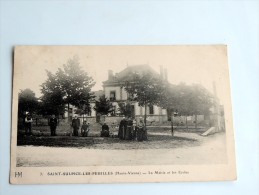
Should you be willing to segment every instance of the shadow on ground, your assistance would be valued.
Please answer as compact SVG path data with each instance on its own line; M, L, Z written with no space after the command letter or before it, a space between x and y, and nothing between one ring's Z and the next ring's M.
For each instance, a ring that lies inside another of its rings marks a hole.
M148 134L148 140L146 141L139 142L135 140L121 140L115 137L101 138L103 137L81 137L59 136L55 136L53 137L49 136L31 135L33 136L20 135L18 136L17 143L18 146L30 145L37 146L60 147L70 147L96 149L124 150L139 149L154 149L175 148L196 146L200 145L199 135L192 133L184 133L179 132L174 136L167 134L154 134L152 133Z

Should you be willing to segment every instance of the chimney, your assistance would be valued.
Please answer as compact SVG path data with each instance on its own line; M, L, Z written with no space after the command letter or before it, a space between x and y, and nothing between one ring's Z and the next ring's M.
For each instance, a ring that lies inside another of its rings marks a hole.
M160 75L161 79L164 79L164 75L163 66L160 66Z
M108 80L114 79L113 78L113 71L112 70L108 70Z
M164 78L166 82L168 79L167 70L165 67L164 72Z

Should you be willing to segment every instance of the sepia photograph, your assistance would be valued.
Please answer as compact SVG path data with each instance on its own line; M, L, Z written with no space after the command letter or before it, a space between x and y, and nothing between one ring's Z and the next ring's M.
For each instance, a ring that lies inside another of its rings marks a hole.
M227 51L227 45L128 46L15 46L14 53L11 164L10 180L12 184L33 183L101 183L144 182L199 181L236 180L234 140Z

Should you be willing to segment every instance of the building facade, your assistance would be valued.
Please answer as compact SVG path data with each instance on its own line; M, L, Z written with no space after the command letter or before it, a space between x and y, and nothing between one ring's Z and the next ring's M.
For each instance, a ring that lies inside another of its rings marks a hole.
M160 75L156 72L148 65L136 65L134 66L129 66L120 72L115 74L110 70L108 72L108 80L103 82L103 89L105 97L109 99L112 103L114 107L114 111L113 115L120 115L119 103L128 103L131 105L131 109L132 117L136 118L143 117L145 113L145 111L144 107L139 106L137 101L131 101L131 97L122 86L122 82L126 81L127 80L133 80L134 82L134 78L131 76L135 74L135 73L142 74L146 72L149 72L155 75L160 76L166 79L166 70L162 69ZM161 107L154 105L147 107L147 121L153 122L160 122L167 121L167 113L166 109L162 109Z
M132 66L129 66L120 72L115 74L110 69L108 72L108 80L103 82L103 90L94 91L95 98L90 104L91 108L89 114L81 115L77 113L77 107L70 105L70 114L71 120L75 115L79 115L81 117L92 118L96 118L97 114L94 108L95 106L95 101L98 100L100 96L104 95L112 103L113 107L113 112L107 116L122 116L121 111L120 113L119 103L130 104L131 108L132 117L137 119L140 117L144 117L145 112L145 108L138 105L138 102L134 101L130 101L131 97L122 86L121 82L134 79L132 77L133 73L137 73L142 74L146 72L150 72L155 75L166 79L167 75L166 70L161 68L160 74L156 72L148 65L136 65ZM151 105L153 106L148 106L146 111L147 115L147 121L152 123L153 122L163 122L168 120L167 110L155 105ZM69 117L67 111L65 114L65 118Z

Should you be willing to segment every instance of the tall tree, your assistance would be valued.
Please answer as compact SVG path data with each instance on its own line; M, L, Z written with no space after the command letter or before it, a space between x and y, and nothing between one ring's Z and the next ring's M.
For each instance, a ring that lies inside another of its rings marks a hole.
M83 115L83 122L84 120L84 115L87 115L91 113L91 106L89 101L84 102L80 103L80 104L76 110L75 114L76 112L76 114Z
M96 112L102 115L106 115L114 111L113 109L113 105L112 104L105 96L106 95L103 95L99 97L99 100L96 100L96 103L94 109Z
M69 115L70 105L73 105L79 107L83 105L89 106L89 102L95 96L91 93L91 89L95 83L91 77L84 71L82 69L80 65L78 57L74 56L73 58L68 60L66 64L63 65L63 69L59 68L55 75L49 73L48 78L42 85L42 89L43 97L49 94L54 96L55 91L58 98L62 97L62 100L60 100L60 103L67 104L68 117L69 119Z
M210 112L210 108L211 110L214 100L214 98L212 94L205 88L201 85L196 84L191 86L192 96L192 104L191 108L192 108L193 115L195 115L195 127L197 130L197 115L208 115Z
M167 114L171 122L171 129L172 137L174 134L174 123L173 119L172 114L173 113L178 111L177 108L179 100L177 96L178 96L178 94L176 90L176 86L169 83L164 83L164 89L161 94L160 97L159 102L159 106L166 109L167 110Z
M195 84L191 85L187 85L183 83L181 83L175 87L175 93L177 94L175 97L176 102L177 102L174 107L178 110L181 115L185 115L186 117L186 126L188 129L187 120L187 116L194 115L195 115L195 128L197 128L197 115L201 114L202 115L206 115L210 113L210 109L212 105L213 98L210 92L202 86L200 85Z
M23 116L26 111L32 113L36 112L38 109L39 101L38 103L38 98L36 98L35 94L32 90L27 88L28 89L21 90L18 95L18 114L21 118Z
M149 72L146 73L140 74L136 73L132 76L133 80L130 80L123 83L123 86L128 93L129 93L132 98L130 98L134 101L137 101L139 105L140 106L144 107L144 122L146 127L147 109L148 106L157 105L159 104L159 100L164 89L163 81L157 76Z
M186 128L188 129L187 117L191 115L195 115L195 128L197 128L197 114L206 115L210 113L210 109L212 106L213 99L211 93L206 89L203 86L195 84L193 85L186 85L185 83L181 83L177 85L175 85L167 84L160 99L160 103L159 105L167 109L167 111L171 114L172 136L174 131L173 126L173 117L172 113L176 112L185 117Z
M58 115L64 114L65 110L65 102L63 96L64 98L65 93L62 91L58 78L53 74L49 71L46 71L48 79L41 85L41 91L43 95L40 99L41 99L41 114L45 115L49 115L53 114Z
M132 109L130 103L126 102L128 103L121 102L119 104L118 102L119 108L119 110L121 114L127 117L131 117L132 115Z

